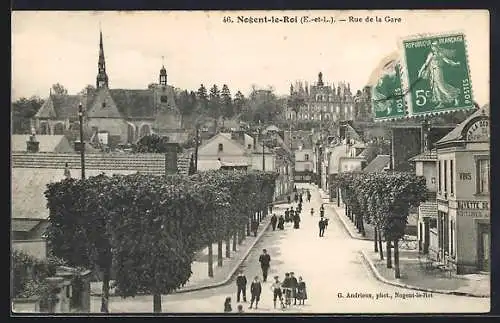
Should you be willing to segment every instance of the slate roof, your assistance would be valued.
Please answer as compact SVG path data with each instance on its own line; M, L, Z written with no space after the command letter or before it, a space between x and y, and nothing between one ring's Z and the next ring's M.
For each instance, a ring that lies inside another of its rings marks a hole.
M461 123L454 129L445 136L435 143L438 144L442 144L447 142L461 140L462 138L462 132L469 122L473 119L484 114L485 115L489 116L490 114L490 107L488 103L481 108L468 117L468 118Z
M155 106L154 91L147 89L143 90L115 89L111 89L110 92L113 99L114 100L121 115L130 118L136 118L153 117L155 114Z
M66 137L63 135L35 135L39 143L39 152L74 152L73 148ZM18 152L27 151L27 146L26 142L30 139L28 135L11 135L11 151Z
M436 161L437 159L437 153L436 149L432 149L431 151L427 151L413 157L408 160L412 162L421 161Z
M63 119L78 120L78 106L80 102L86 107L86 99L84 96L76 95L55 95L51 94L36 114L34 117L44 119Z
M379 155L369 163L363 170L363 172L380 172L384 170L388 165L390 162L390 156L388 155Z
M363 158L369 163L376 157L379 150L379 148L374 146L369 146L363 150L357 157L361 157Z

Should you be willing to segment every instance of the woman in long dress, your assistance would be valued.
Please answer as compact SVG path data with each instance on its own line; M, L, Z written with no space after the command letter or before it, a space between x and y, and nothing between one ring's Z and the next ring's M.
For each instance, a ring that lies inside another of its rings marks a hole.
M297 300L299 300L299 305L304 305L304 301L308 298L307 297L306 285L301 276L300 275L297 287Z
M436 41L431 44L431 50L427 57L425 62L418 71L418 78L428 79L432 93L432 101L437 104L434 108L438 108L445 104L451 104L458 105L458 98L460 94L460 89L456 88L450 84L446 82L443 73L443 69L446 65L455 66L461 65L459 61L455 61L450 58L453 54L453 50L446 49L439 46Z

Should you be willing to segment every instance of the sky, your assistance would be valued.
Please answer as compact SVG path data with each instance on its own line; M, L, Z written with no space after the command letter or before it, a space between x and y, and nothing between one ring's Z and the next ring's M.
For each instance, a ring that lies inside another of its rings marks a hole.
M247 96L253 84L262 87L272 86L278 94L287 94L291 83L298 80L316 82L318 73L323 72L323 81L329 84L344 81L355 91L367 85L371 74L383 58L401 49L402 39L419 34L463 32L466 38L473 92L476 101L481 105L489 102L489 14L487 10L373 11L199 11L141 12L109 11L105 12L23 11L12 12L12 99L36 95L47 98L51 84L60 83L75 95L88 84L95 84L97 70L99 30L102 29L107 72L110 88L144 89L149 83L158 82L158 74L163 62L167 70L169 84L181 89L196 90L202 83L208 88L213 84L227 84L234 95L238 89ZM237 23L239 17L298 17L299 23ZM335 18L336 23L300 23L302 16ZM401 22L365 22L365 17L387 17L401 18ZM349 16L360 18L362 22L349 22ZM230 17L234 23L224 23L224 17Z

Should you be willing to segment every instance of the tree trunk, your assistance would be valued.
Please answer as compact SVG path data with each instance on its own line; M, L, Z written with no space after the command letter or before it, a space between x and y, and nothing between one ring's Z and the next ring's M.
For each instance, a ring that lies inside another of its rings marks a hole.
M249 236L250 236L250 219L247 219L246 230L246 235Z
M103 273L102 291L101 306L101 312L104 313L109 313L109 286L111 273L111 269L109 266L104 268Z
M245 227L243 226L241 230L238 234L238 244L240 244L240 246L245 238Z
M222 267L223 265L223 242L220 238L218 241L217 252L217 265L218 267Z
M236 252L237 248L237 240L239 235L237 231L238 230L236 230L233 236L232 247L233 251Z
M363 216L361 214L360 219L360 230L363 237L367 236L366 235L366 232L364 226Z
M228 236L226 240L226 258L230 258L231 254L231 235L228 235Z
M400 278L400 274L399 257L399 252L398 239L395 239L394 242L394 261L395 277L396 279Z
M153 297L153 312L156 313L160 313L162 312L161 295L162 294L154 294Z
M386 248L387 258L386 256L387 264L387 268L392 268L392 264L391 247L391 242L390 240L386 238Z
M210 241L208 245L208 275L209 277L213 277L213 254L212 241Z
M382 245L382 234L380 229L378 229L378 247L380 255L380 260L384 260L383 250Z
M374 252L378 252L378 231L376 227L374 229Z

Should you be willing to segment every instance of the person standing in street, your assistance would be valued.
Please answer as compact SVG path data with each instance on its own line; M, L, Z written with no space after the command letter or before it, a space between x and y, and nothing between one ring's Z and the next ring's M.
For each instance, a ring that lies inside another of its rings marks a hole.
M294 195L294 199L295 203L298 203L298 195L296 192Z
M314 208L311 208L311 212L310 210L311 216L314 216Z
M324 217L324 205L322 204L320 208L320 216L323 217Z
M273 214L271 218L271 220L272 230L275 231L278 219L277 218L276 214Z
M291 296L294 300L294 305L296 305L297 301L297 291L298 283L297 279L294 275L294 272L290 272L290 280Z
M231 297L226 297L224 304L224 311L225 313L232 312L231 301Z
M259 223L256 219L253 219L251 223L251 230L253 233L255 238L257 235L257 234Z
M246 289L247 281L246 277L243 272L244 271L240 271L236 279L237 289L237 302L240 302L240 297L241 293L243 297L243 302L246 302Z
M244 313L243 307L240 303L237 307L238 314L239 313Z
M307 298L307 296L306 285L301 276L299 276L299 278L297 288L297 298L299 301L299 305L304 305L304 303Z
M307 192L307 198L309 204L311 200L311 194L309 190Z
M278 229L283 230L284 230L284 226L285 220L283 216L284 215L280 215L279 219L278 220Z
M294 229L299 229L300 227L300 221L301 221L299 213L296 213L294 219Z
M275 310L276 308L276 304L277 298L279 298L282 308L284 308L285 307L283 302L282 291L282 284L279 280L279 276L274 276L275 282L272 284L271 289L273 293L273 300Z
M263 279L264 282L268 281L267 280L268 271L270 266L271 258L266 249L263 249L263 253L260 255L259 260L261 267Z
M323 237L325 228L325 223L323 218L320 218L318 225L319 225L319 237Z
M285 220L287 223L290 215L290 210L287 208L284 213L285 215ZM292 209L293 211L293 208Z
M255 276L254 280L251 284L250 289L251 293L251 297L250 310L253 306L253 305L255 301L255 309L259 308L258 307L258 302L260 301L260 297L262 289L262 287L258 276Z

